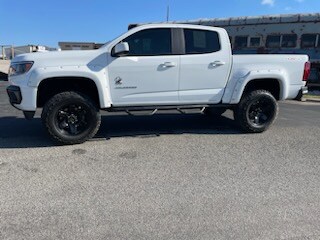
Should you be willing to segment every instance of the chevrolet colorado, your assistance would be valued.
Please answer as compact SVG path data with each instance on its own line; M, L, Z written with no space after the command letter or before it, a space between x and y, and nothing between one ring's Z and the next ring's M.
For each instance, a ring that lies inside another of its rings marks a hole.
M147 110L154 114L157 110L174 109L183 112L187 109L199 109L201 113L209 115L220 115L227 109L233 110L235 119L245 132L260 133L267 129L274 121L278 112L277 101L296 98L299 94L307 92L306 81L310 72L310 63L307 55L241 55L233 56L228 35L224 29L220 28L182 24L150 24L136 27L97 50L36 53L25 54L17 56L12 60L9 72L10 85L7 90L11 104L22 111L27 119L32 119L37 108L42 108L42 121L48 132L54 140L64 144L74 144L81 143L93 137L98 131L101 121L100 110L115 111L124 111L131 114L137 111Z

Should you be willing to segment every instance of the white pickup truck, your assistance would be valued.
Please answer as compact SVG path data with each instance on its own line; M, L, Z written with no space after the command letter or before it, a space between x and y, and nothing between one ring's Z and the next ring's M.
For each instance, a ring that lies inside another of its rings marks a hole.
M198 109L206 115L220 115L227 109L233 110L235 119L245 132L259 133L267 129L274 121L278 112L277 100L293 99L307 91L306 84L310 70L310 64L306 55L241 55L233 56L227 32L221 28L181 24L151 24L136 27L97 50L83 51L69 51L25 54L17 56L12 60L9 72L10 85L7 90L11 104L24 112L26 119L32 119L37 108L43 108L42 120L47 130L54 140L64 144L72 144L81 143L93 137L98 131L101 121L100 110L113 111L123 111L130 113L149 110L154 114L157 110L176 109L183 113L187 109Z

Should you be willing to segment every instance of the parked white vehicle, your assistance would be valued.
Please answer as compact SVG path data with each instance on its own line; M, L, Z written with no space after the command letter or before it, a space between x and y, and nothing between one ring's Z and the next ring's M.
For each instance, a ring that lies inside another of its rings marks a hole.
M227 109L233 109L236 120L245 132L264 132L274 121L278 111L277 100L292 99L307 91L305 86L310 70L310 66L307 55L232 55L228 34L224 29L211 27L181 24L151 24L136 27L97 50L52 52L20 55L12 60L9 75L10 85L7 90L12 105L23 111L27 119L32 119L37 108L43 108L42 119L50 135L59 142L66 144L82 143L95 135L99 128L101 120L99 110L133 112L143 110L155 111L165 109L177 109L181 111L185 109L198 108L207 115L220 115Z

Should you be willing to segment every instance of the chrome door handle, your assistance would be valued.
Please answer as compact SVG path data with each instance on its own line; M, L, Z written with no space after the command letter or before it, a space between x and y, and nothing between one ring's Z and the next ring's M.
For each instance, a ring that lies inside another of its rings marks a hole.
M168 67L175 67L176 65L176 63L174 62L166 62L160 65L163 65L161 66Z
M226 63L222 61L213 61L215 62L211 62L210 65L214 67L219 66L225 65Z

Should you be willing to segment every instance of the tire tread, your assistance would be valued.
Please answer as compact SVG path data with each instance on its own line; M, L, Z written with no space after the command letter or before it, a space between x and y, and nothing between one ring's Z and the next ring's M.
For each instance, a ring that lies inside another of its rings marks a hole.
M265 90L254 90L243 97L234 112L234 117L240 126L245 132L254 133L260 133L268 129L274 122L278 115L279 111L278 105L276 100L272 94L269 91ZM247 119L246 113L249 106L248 103L258 96L259 95L267 95L272 98L275 103L276 107L276 111L274 116L272 120L265 127L259 128L254 127L250 125Z
M68 92L63 92L58 94L54 96L44 105L43 110L41 115L41 119L44 126L48 132L51 138L56 142L68 145L79 144L84 142L92 138L98 131L100 127L101 123L101 117L98 108L89 97L81 93L70 91ZM82 138L81 139L67 140L55 134L50 126L49 122L50 114L53 110L57 104L66 99L70 99L71 98L76 98L82 101L85 101L90 107L91 108L96 110L98 115L97 116L98 120L94 129L89 134Z

